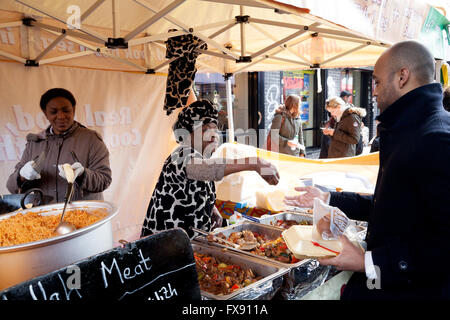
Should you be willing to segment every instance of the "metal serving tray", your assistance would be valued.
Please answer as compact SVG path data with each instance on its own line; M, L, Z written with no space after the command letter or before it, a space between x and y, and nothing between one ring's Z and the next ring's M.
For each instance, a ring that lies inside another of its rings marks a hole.
M239 289L228 295L216 295L202 290L201 293L204 298L216 300L228 300L232 299L241 300L270 300L281 287L283 282L283 275L287 273L288 269L274 263L257 259L247 255L243 255L226 250L225 251L221 248L194 241L191 242L193 250L198 253L211 255L223 262L227 264L235 264L246 268L250 268L257 276L263 276L263 278L243 288Z
M265 236L270 240L274 240L281 236L284 229L277 227L272 226L259 223L249 222L245 222L223 228L219 228L212 231L211 233L215 235L222 233L227 237L233 232L241 232L244 230L248 230L259 233ZM309 259L302 260L298 262L294 263L285 263L281 262L262 256L250 253L251 252L229 247L225 245L217 243L214 243L215 246L223 247L236 252L258 258L267 261L278 264L284 267L289 269L294 268L307 263ZM201 241L208 241L203 237L199 237L198 240Z
M277 214L271 215L263 215L263 216L259 218L259 222L262 224L268 225L276 227L274 224L275 224L277 220L284 220L282 221L290 220L294 220L298 222L307 221L311 223L312 224L313 223L313 219L312 215L304 214L293 212L285 211L287 212L282 212ZM277 227L280 228L282 227Z
M266 257L253 254L249 252L233 248L214 242L209 245L219 248L228 248L227 252L236 252L237 254L250 256L263 261L279 265L289 270L283 277L283 284L280 290L280 295L283 299L290 300L298 299L311 289L316 287L322 284L329 272L329 266L325 266L319 265L318 261L314 259L305 259L293 264L280 262ZM285 229L259 223L249 222L236 224L225 228L216 229L211 232L216 235L221 232L228 237L231 233L246 230L250 230L264 235L271 240L278 238ZM207 242L206 237L200 236L195 239L204 243Z

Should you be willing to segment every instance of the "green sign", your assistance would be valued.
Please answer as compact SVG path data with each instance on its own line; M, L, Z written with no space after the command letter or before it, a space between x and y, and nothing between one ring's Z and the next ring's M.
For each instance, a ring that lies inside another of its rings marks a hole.
M450 24L449 20L433 7L430 7L430 10L424 23L422 28L420 37L420 41L430 49L433 54L435 58L441 59L445 59L446 50L450 50L448 47L450 44L449 28ZM448 42L444 43L443 31L445 31L447 35L447 41Z

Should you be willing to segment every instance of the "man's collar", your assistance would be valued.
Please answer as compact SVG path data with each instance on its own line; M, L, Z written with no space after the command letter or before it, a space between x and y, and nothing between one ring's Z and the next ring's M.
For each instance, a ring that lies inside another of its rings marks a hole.
M439 108L442 108L442 86L438 83L432 83L414 89L402 96L382 112L377 118L380 122L380 126L384 128L390 128L408 126L415 124L422 121L425 115Z

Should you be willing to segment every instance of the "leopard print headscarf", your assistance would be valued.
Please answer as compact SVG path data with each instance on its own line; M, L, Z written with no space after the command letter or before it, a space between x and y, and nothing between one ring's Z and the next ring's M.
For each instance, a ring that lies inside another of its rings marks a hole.
M175 109L180 108L186 105L190 91L191 86L195 77L197 70L195 66L196 59L200 54L194 51L197 49L207 50L207 44L191 34L169 38L166 43L166 58L170 59L174 57L179 57L170 63L166 87L166 93L164 105L167 115L170 115Z
M177 121L175 123L173 127L174 134L176 139L178 143L183 143L183 136L182 132L176 130L184 129L189 133L191 133L200 126L210 123L218 124L218 111L214 105L210 101L206 100L199 100L192 103L181 111L178 115Z

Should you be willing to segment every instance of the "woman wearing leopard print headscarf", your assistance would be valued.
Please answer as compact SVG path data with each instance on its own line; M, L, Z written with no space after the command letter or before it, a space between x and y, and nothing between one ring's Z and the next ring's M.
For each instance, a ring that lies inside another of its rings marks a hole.
M217 135L218 113L215 107L207 100L201 100L193 103L183 109L179 114L176 122L173 127L175 136L179 145L166 160L148 206L147 213L141 232L141 237L153 234L157 232L177 227L184 229L191 239L196 235L189 227L194 227L209 232L215 227L221 227L222 219L219 212L214 206L216 198L214 181L220 180L225 176L232 173L248 170L253 170L257 172L270 184L274 185L278 183L279 177L277 169L271 164L263 159L253 158L237 159L232 162L224 163L223 159L208 159L216 148L218 143Z

